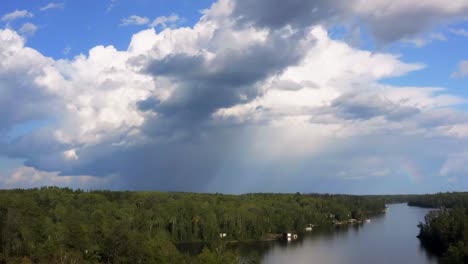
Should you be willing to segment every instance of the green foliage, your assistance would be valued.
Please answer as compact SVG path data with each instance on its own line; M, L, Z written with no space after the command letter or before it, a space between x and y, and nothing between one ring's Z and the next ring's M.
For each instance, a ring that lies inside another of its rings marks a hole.
M468 263L468 211L464 205L467 205L468 197L467 193L445 193L443 194L429 195L419 196L409 202L413 205L420 205L426 207L439 207L444 209L433 211L425 216L425 222L419 224L420 232L418 236L424 246L432 252L441 256L441 263Z
M421 195L413 196L409 199L408 198L408 203L410 206L414 206L430 208L442 208L440 207L448 208L452 208L457 206L460 207L468 208L468 192L460 192L454 193L447 192L449 193L441 193L430 195L429 194L425 195Z
M198 257L198 261L199 263L208 264L235 264L239 263L240 260L238 255L232 252L214 252L209 249L206 246Z
M281 194L249 194L236 196L232 195L183 193L86 191L63 188L49 187L40 189L0 191L0 263L239 263L239 254L225 249L223 245L228 241L259 240L269 236L287 231L302 232L307 224L322 226L332 225L334 219L330 219L330 215L339 220L345 220L352 217L361 218L383 211L384 205L382 201L356 196ZM211 247L204 249L199 256L189 256L181 254L175 245L181 242L197 242L210 242ZM227 233L226 238L220 238L219 233Z

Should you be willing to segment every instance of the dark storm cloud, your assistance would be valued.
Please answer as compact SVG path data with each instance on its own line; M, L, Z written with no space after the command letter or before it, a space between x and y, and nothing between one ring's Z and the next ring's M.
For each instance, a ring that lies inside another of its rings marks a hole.
M271 88L274 89L290 91L297 91L304 88L305 85L306 87L306 84L299 83L289 80L277 80L279 81L275 81L271 84ZM313 88L318 87L315 85L311 87ZM312 84L308 83L306 83L310 85Z
M229 149L237 144L239 137L238 130L228 130L214 129L207 132L208 136L196 141L184 142L176 141L172 142L168 140L147 142L143 144L131 144L123 146L114 146L107 144L100 144L76 151L80 159L72 166L63 166L60 175L90 175L101 177L116 175L119 179L123 189L147 189L187 191L202 191L216 174L218 169L223 163Z
M453 12L443 12L437 7L428 5L426 6L418 6L418 8L403 8L397 12L384 16L383 16L377 12L365 16L364 19L369 26L373 35L382 43L389 43L407 38L411 38L419 34L430 30L434 26L440 23L447 23L455 21L467 16L468 12L468 5L465 7Z
M37 130L32 131L9 142L3 142L3 145L0 144L0 155L4 155L10 158L21 159L25 161L24 164L38 169L51 172L60 171L69 167L71 165L64 161L63 151L67 150L70 146L67 144L61 143L51 136L53 134L53 130L46 128L41 128Z
M157 109L155 108L159 105L160 101L153 97L150 97L146 99L138 102L137 105L137 106L140 111L149 111L153 109Z
M344 15L348 1L328 0L308 1L310 0L292 0L288 1L280 0L243 0L234 2L234 9L233 16L239 24L253 24L260 27L279 28L289 25L296 27L306 27L320 22L329 21L334 18L338 18Z
M170 79L177 87L168 100L155 104L153 99L149 98L139 103L139 108L146 111L151 109L159 114L157 118L147 119L146 130L160 133L165 129L188 129L192 130L205 121L218 109L232 106L242 102L250 101L260 94L256 84L262 82L267 78L281 72L288 67L299 62L305 54L302 40L304 36L298 33L287 38L283 37L281 32L272 32L264 43L251 45L242 49L224 49L216 53L216 58L209 60L201 55L194 56L186 54L177 54L169 55L161 59L154 60L150 58L145 72L155 77L165 77Z
M53 107L52 101L54 98L43 91L34 83L34 79L39 73L32 73L29 69L9 67L3 68L2 64L0 64L0 133L5 132L17 125L32 121L39 121L48 118L48 114L53 110L52 105Z
M353 25L359 21L364 27L369 29L378 42L386 44L406 38L410 38L430 30L432 26L442 23L452 22L466 17L468 12L468 4L460 4L454 8L444 8L444 1L422 4L417 2L406 4L402 1L391 1L387 4L382 1L332 0L327 1L317 0L293 0L289 1L277 0L235 0L233 17L239 25L252 25L269 28L280 28L288 25L297 28L303 28L318 24L339 25L344 24Z

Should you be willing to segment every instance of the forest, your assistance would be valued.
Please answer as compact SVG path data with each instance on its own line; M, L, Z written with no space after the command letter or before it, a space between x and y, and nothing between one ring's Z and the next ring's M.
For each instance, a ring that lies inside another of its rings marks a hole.
M372 215L381 213L385 206L384 199L360 196L343 195L297 194L248 194L240 195L146 192L85 191L54 187L45 187L38 189L20 189L0 191L0 263L257 263L255 259L241 259L237 251L225 249L227 242L262 240L270 238L287 231L302 233L306 225L311 224L322 228L333 226L334 222L354 218L360 220ZM177 245L182 242L206 242L206 246L199 255L190 255L180 252ZM227 234L220 239L220 233Z
M461 207L468 208L468 192L448 192L446 193L429 194L423 195L418 195L410 196L407 201L408 201L408 205L429 208L443 208L441 207L448 208Z
M431 208L439 208L431 212L425 216L425 222L418 225L420 232L418 237L423 245L430 251L441 256L440 263L468 263L468 193L442 193L431 195L414 196L408 203L410 205Z

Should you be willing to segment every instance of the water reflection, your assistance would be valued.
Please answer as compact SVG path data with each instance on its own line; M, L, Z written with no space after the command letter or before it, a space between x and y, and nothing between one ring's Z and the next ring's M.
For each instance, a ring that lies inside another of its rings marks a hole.
M262 263L318 263L322 264L355 263L437 263L436 259L432 257L422 248L416 236L418 232L417 224L424 219L427 209L409 207L403 204L391 205L387 215L373 218L371 223L349 226L341 226L333 230L323 230L312 233L296 243L285 244L275 244L263 254Z

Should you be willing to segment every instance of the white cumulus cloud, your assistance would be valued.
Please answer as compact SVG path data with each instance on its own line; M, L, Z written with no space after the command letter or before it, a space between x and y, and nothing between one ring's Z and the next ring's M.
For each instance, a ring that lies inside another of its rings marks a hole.
M26 10L16 10L12 12L4 15L2 16L1 20L5 22L9 22L20 18L28 18L33 17L33 14L30 12Z
M29 36L34 35L38 28L37 26L31 23L26 23L22 25L22 26L19 30L19 31L21 34Z
M135 15L131 15L131 16L124 18L121 21L121 25L127 26L130 25L145 25L149 23L149 19L147 17L143 17Z
M52 9L63 9L64 7L64 3L55 2L52 2L48 3L48 4L41 7L40 8L39 10L42 11L46 11Z
M170 27L172 25L181 20L182 19L178 16L176 15L173 15L169 16L162 16L158 17L155 19L153 21L150 25L150 27L154 27L161 26L164 28Z

